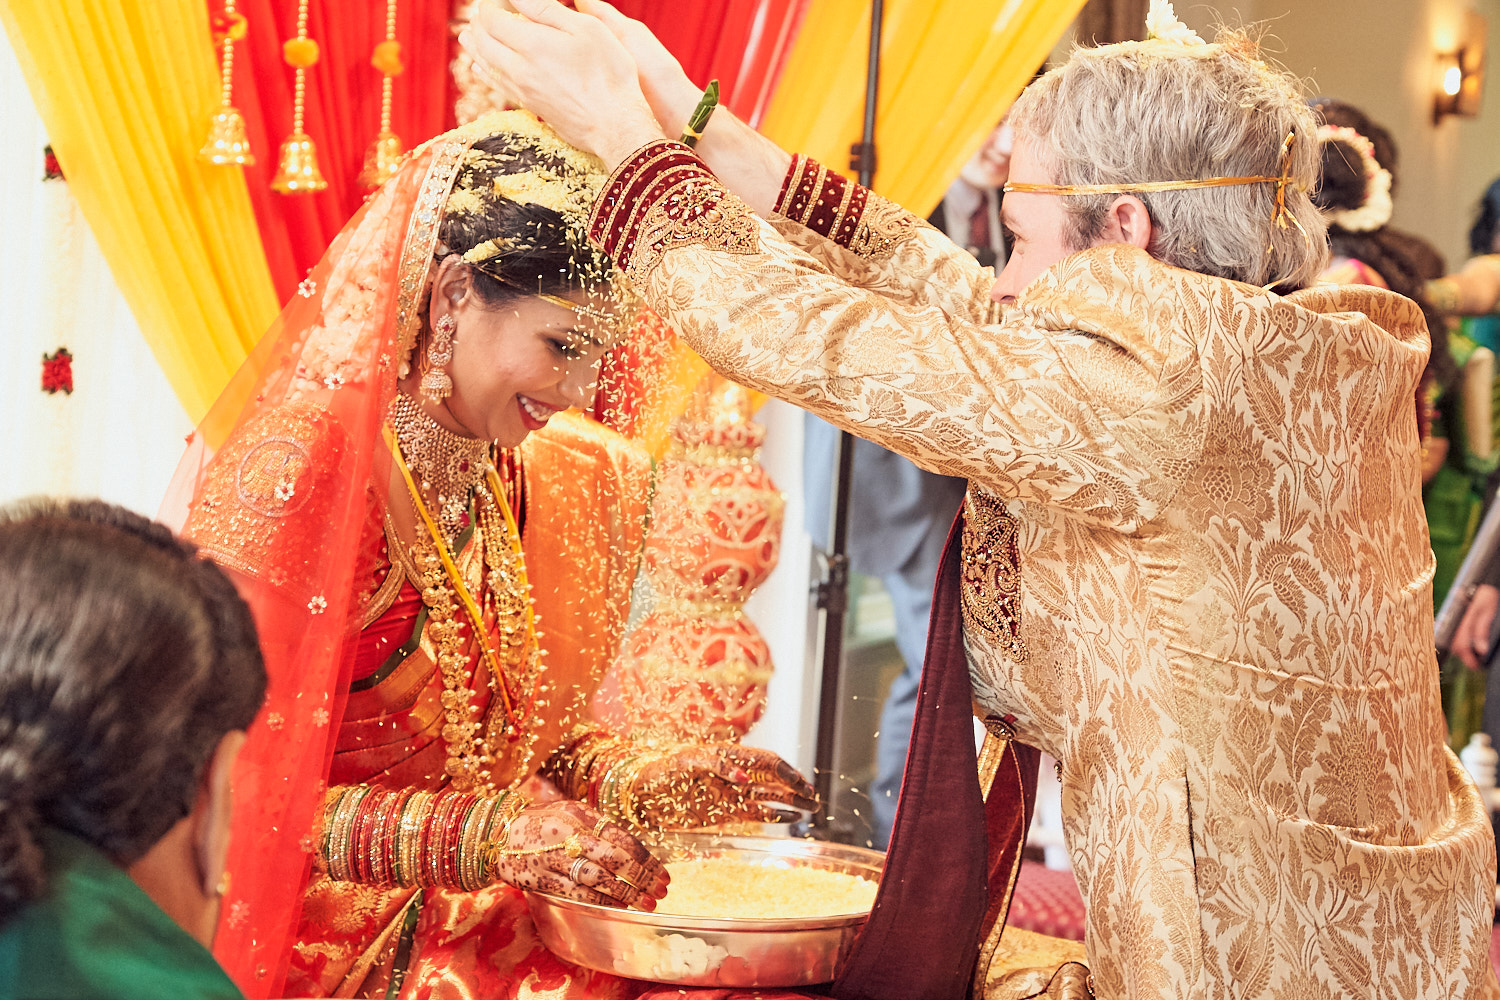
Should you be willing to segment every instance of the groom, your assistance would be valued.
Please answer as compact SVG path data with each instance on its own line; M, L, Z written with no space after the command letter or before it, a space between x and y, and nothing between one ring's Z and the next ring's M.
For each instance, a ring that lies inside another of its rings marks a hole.
M1317 174L1316 125L1293 78L1266 65L1242 33L1205 43L1155 0L1147 40L1083 50L1026 90L1010 115L1016 140L1002 212L1014 249L998 281L922 220L805 158L791 156L720 110L694 150L672 140L698 94L650 34L598 1L512 0L520 16L485 5L464 42L568 140L600 156L615 173L595 206L592 234L646 298L708 362L732 379L797 404L936 471L970 482L940 578L916 730L879 903L835 994L852 997L961 997L969 988L1019 990L1002 942L979 953L985 925L1004 916L1006 857L1027 792L1022 754L1007 754L985 818L969 754L954 740L969 699L1003 731L1058 758L1069 850L1087 905L1087 955L1095 993L1112 998L1208 996L1500 996L1489 957L1495 848L1477 791L1446 747L1432 646L1431 573L1420 495L1420 453L1411 401L1429 346L1419 309L1384 289L1313 286L1327 254L1323 225L1306 194Z

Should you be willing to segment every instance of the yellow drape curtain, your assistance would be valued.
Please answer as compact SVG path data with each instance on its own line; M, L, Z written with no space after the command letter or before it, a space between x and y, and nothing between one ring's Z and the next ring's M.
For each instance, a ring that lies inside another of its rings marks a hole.
M0 0L0 18L21 64L52 145L72 191L146 339L191 419L198 421L276 315L278 305L241 169L209 165L195 156L219 102L219 76L205 3L200 0Z
M1076 15L1085 0L888 0L885 6L876 136L878 158L873 187L885 196L923 216L936 207L954 177L1029 80ZM808 154L828 166L849 174L849 146L861 139L871 0L814 0L760 130L787 149Z

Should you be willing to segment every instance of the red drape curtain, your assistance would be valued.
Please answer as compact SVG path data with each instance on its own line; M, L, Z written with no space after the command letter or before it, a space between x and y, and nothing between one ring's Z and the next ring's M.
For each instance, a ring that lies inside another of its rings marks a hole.
M615 5L620 11L647 24L668 49L679 59L691 79L702 86L715 77L720 81L723 102L738 115L754 123L768 100L810 0L701 0L689 4L678 0L616 0Z
M309 0L308 35L320 45L319 63L308 72L305 129L314 142L328 189L320 194L280 195L269 188L277 166L277 151L292 125L294 71L282 61L282 42L296 34L297 0L239 0L236 7L249 21L248 39L236 46L234 101L243 113L257 163L244 169L277 292L285 302L365 197L356 180L366 151L379 130L381 75L369 63L374 46L385 37L385 4L379 0ZM453 43L446 0L402 0L398 3L396 36L401 45L406 71L395 78L392 125L408 149L454 125L449 68ZM220 0L207 0L211 14L221 10Z
M234 101L243 113L257 162L245 170L272 277L281 300L287 300L365 196L356 179L379 126L381 76L369 63L373 47L384 38L385 4L379 0L309 0L308 35L319 44L320 60L308 73L305 128L313 141L328 189L320 194L282 195L271 190L280 142L289 134L292 125L294 71L282 61L282 42L295 35L298 0L238 0L237 9L249 20L248 38L236 46ZM769 100L811 0L619 0L621 11L650 25L698 84L719 78L726 105L746 120L756 121ZM449 0L399 0L396 36L402 47L406 71L395 79L393 127L408 149L454 126L454 95L449 67L454 45ZM223 0L206 0L211 14L220 13Z

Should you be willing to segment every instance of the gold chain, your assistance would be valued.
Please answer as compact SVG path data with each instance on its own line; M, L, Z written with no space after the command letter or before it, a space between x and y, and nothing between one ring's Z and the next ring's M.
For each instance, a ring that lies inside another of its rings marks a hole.
M487 582L500 649L490 643L482 611L473 599L447 544L427 509L395 434L387 431L388 442L428 536L410 548L422 587L422 598L429 610L427 629L437 647L437 661L445 688L440 700L444 713L443 737L448 748L445 769L455 789L495 788L488 775L503 744L516 744L522 758L516 772L516 783L526 777L537 737L522 724L534 709L541 667L528 581L517 527L494 469L488 469L488 485L475 489L479 522L476 533L481 564L488 567ZM499 699L501 711L489 710L487 727L477 721L472 707L475 696L458 608L461 604L467 613L474 639L488 667L491 692ZM528 692L524 705L511 690Z

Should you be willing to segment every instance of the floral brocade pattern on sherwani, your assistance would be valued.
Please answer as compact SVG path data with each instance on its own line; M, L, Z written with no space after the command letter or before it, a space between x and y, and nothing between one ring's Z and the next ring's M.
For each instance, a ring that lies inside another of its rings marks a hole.
M1098 997L1436 1000L1500 995L1488 957L1493 912L1494 840L1474 787L1447 748L1431 641L1431 556L1421 503L1417 431L1410 403L1429 348L1420 314L1409 301L1378 289L1316 288L1285 295L1169 267L1128 246L1100 246L1055 264L998 316L987 296L994 275L916 219L883 260L854 252L847 226L830 236L781 214L759 222L760 253L734 256L705 246L672 248L651 265L639 291L707 361L740 384L786 399L940 473L969 479L974 542L1002 537L1013 544L1015 587L971 568L965 638L979 708L1013 720L1018 737L1059 759L1067 843L1087 908L1087 959ZM1015 605L989 619L972 609L999 596ZM1024 657L1006 638L1013 623Z

